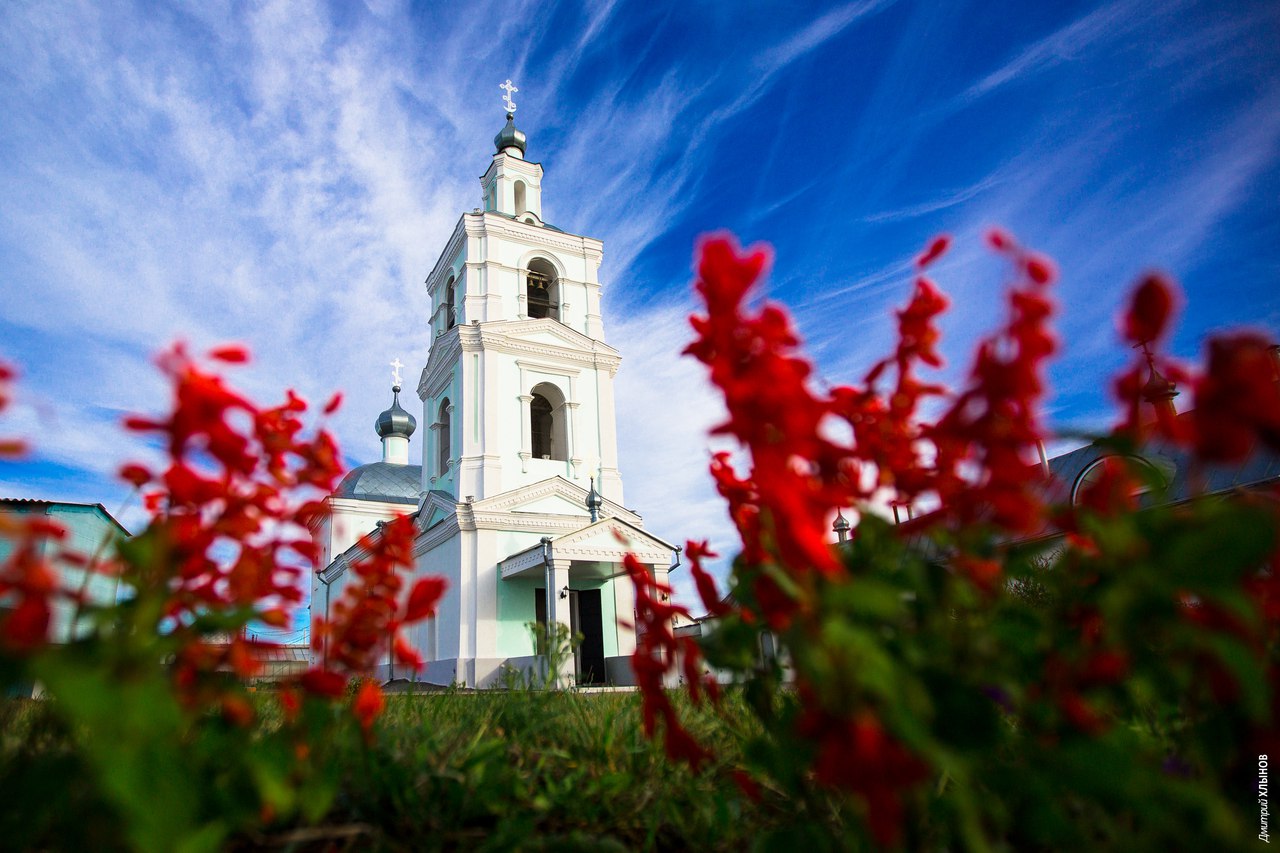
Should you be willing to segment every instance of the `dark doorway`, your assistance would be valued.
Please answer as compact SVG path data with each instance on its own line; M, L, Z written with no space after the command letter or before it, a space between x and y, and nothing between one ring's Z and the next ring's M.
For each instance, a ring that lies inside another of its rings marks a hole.
M547 602L545 589L540 588L535 590L535 620L540 629L535 634L535 655L547 655Z
M572 611L575 632L579 632L584 636L576 657L576 680L578 684L606 684L603 639L601 601L601 592L597 589L573 591L575 606Z

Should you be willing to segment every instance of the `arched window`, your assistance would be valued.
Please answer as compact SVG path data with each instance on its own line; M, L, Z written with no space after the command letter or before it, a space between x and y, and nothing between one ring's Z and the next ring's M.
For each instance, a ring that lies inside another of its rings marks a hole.
M527 211L526 198L526 186L524 182L517 180L514 185L514 191L515 215L519 216Z
M526 290L529 318L542 318L559 319L559 305L558 278L554 267L546 259L536 258L530 262L526 275L527 284Z
M450 438L451 434L450 415L450 401L446 398L441 401L438 411L437 426L437 466L438 476L443 476L447 473L451 456Z
M532 451L534 458L552 458L552 435L554 423L554 415L551 404L544 396L534 393L530 404L531 418L531 437Z
M1120 493L1096 495L1095 500L1127 500L1139 505L1146 505L1145 497L1154 490L1164 490L1170 477L1149 460L1137 456L1109 454L1090 462L1077 478L1072 488L1071 499L1073 504L1080 505L1091 490L1099 488L1122 489Z
M457 320L457 315L455 301L456 295L455 280L451 275L445 289L445 326L446 330L453 328L456 324Z
M485 209L488 211L492 211L496 210L496 184L490 184L487 191L485 199Z
M540 383L532 388L530 406L530 445L533 459L567 460L569 454L565 399L559 388L550 383Z

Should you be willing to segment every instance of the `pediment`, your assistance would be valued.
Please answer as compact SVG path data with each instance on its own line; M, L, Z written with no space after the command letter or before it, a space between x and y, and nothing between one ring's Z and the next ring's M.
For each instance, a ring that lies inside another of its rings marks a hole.
M588 526L553 539L551 546L553 557L558 558L599 560L620 560L625 553L633 553L644 563L668 562L676 547L637 527L617 518L604 518Z
M417 518L417 527L421 532L457 515L457 505L453 497L449 493L437 490L432 490L423 495L419 503Z
M502 324L500 328L491 330L493 335L503 337L513 342L519 341L547 346L594 350L595 352L620 358L616 350L577 331L554 320L543 318L518 320Z
M479 513L545 513L588 517L585 502L588 490L561 477L556 476L488 498L474 502L473 509ZM640 519L636 514L614 501L604 499L602 509L606 516L619 517L638 527Z
M586 516L590 515L583 501L576 501L558 493L532 499L527 502L511 507L510 512Z

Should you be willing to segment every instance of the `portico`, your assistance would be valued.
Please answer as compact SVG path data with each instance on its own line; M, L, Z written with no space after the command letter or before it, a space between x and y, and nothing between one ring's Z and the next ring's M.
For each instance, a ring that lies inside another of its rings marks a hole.
M674 546L620 519L607 517L578 530L555 537L543 537L540 542L504 559L498 566L502 584L527 589L530 582L539 584L534 590L537 621L544 624L559 623L567 628L571 636L581 634L582 638L573 655L573 671L560 673L563 678L572 675L575 684L632 683L628 658L634 651L634 592L622 564L626 553L633 553L659 583L666 584Z

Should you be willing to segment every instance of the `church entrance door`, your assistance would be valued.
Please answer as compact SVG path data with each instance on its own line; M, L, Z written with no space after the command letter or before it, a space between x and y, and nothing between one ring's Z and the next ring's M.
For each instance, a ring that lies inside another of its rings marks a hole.
M571 626L574 633L582 633L583 640L575 652L576 684L604 684L606 680L604 657L601 600L601 592L597 589L571 591Z

